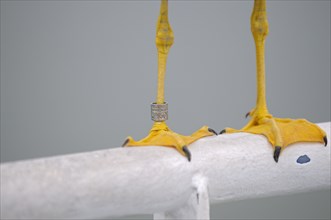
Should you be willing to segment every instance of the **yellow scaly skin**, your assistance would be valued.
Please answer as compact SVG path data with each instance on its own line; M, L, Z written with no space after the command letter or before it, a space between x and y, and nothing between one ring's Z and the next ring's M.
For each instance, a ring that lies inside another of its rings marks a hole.
M210 136L216 134L216 132L206 126L201 128L190 136L184 136L176 133L169 129L165 122L155 122L148 136L139 141L134 141L132 137L128 137L123 145L124 146L162 146L175 148L179 152L183 155L187 157L190 162L191 156L190 152L187 147L190 144L203 137ZM166 64L168 53L170 48L174 42L174 35L168 20L168 0L162 0L160 9L160 13L157 24L156 35L156 44L158 52L158 87L156 104L164 104L164 81L166 69Z
M267 138L274 148L274 160L277 162L282 149L296 142L319 142L327 145L326 133L316 125L304 119L299 119L295 120L291 119L274 118L269 112L266 105L265 86L265 64L264 51L265 39L269 31L267 18L266 5L266 0L254 0L254 8L251 17L251 29L254 39L256 47L257 82L257 103L255 108L245 116L251 116L251 119L246 126L239 130L228 128L224 129L221 133L227 133L246 132L256 134L261 134L267 137Z

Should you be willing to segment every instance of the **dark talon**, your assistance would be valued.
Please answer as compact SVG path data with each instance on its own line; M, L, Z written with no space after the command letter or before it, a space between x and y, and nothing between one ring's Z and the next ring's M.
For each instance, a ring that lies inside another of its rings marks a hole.
M218 135L214 129L210 128L208 128L208 131L215 134L216 135Z
M191 154L187 147L188 146L183 146L182 148L189 162L190 160L191 162Z
M123 142L122 147L125 147L126 145L129 141L129 139L126 139L124 143Z
M221 134L226 133L226 129L224 129L218 134Z
M327 140L327 136L324 136L323 138L325 145L326 147L328 142Z
M246 112L245 118L247 118L250 114L250 112L248 112L247 114Z
M276 145L274 152L274 158L275 162L279 163L278 162L279 156L281 151L281 147L277 146Z

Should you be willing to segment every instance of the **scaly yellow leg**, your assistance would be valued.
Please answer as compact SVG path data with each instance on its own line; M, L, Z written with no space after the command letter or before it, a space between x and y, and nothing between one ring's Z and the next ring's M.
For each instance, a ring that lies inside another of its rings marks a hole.
M206 136L210 136L216 134L214 130L209 128L206 126L203 127L196 132L189 136L184 136L176 133L169 129L164 120L156 120L148 136L138 141L134 141L132 137L128 137L123 145L124 146L156 146L156 145L168 147L172 147L176 149L183 155L187 157L190 162L191 158L191 154L187 147L191 143L201 138ZM166 69L166 64L168 53L170 48L174 42L174 35L168 20L168 0L162 0L161 2L160 13L157 24L156 35L156 44L158 52L158 86L156 103L155 104L160 106L165 103L164 100L164 81Z
M257 84L257 98L256 107L245 116L251 116L251 119L246 126L239 130L227 128L220 132L223 133L248 132L255 134L261 134L267 137L267 138L274 148L274 159L277 163L282 149L296 142L319 142L327 145L327 140L325 132L316 125L304 119L296 119L298 120L275 118L268 112L266 101L265 76L265 40L269 30L267 18L266 5L266 0L255 0L253 11L251 17L251 29L254 39L256 47Z

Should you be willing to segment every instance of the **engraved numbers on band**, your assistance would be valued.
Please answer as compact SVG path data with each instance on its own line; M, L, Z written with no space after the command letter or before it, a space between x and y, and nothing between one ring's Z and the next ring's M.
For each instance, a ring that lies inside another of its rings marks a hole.
M162 122L167 120L168 118L168 103L164 102L166 103L161 104L153 103L151 105L151 117L153 121L158 122Z

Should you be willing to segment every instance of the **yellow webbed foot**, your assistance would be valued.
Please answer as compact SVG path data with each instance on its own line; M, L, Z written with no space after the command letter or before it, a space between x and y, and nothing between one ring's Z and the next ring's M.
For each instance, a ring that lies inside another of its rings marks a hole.
M136 142L132 137L128 137L122 146L162 146L175 148L183 155L187 157L190 162L191 158L191 154L187 147L190 144L203 137L210 136L217 133L213 130L205 126L190 136L184 136L176 133L169 129L165 122L168 117L168 109L167 104L164 100L164 82L166 67L167 56L170 49L174 42L174 34L169 23L168 14L168 0L162 0L161 2L160 13L157 24L156 33L156 44L158 52L158 83L157 98L155 103L152 103L152 120L155 122L148 136Z
M327 144L327 140L325 132L316 125L304 119L296 119L298 120L275 118L267 111L266 96L265 73L265 40L269 30L266 7L266 0L254 0L254 5L251 17L251 30L254 39L256 50L256 61L257 83L257 94L256 107L245 116L251 116L252 118L246 126L239 130L227 128L220 132L225 133L246 132L256 134L262 134L267 138L274 148L274 159L277 163L282 149L294 143L301 142L318 142Z
M186 136L178 134L169 129L165 122L155 122L148 136L136 142L132 137L128 137L122 146L162 146L175 148L176 150L184 156L186 156L189 161L191 160L191 154L187 147L190 144L203 137L214 135L218 134L212 129L204 126L190 136Z
M259 134L263 135L267 138L274 148L274 154L273 156L275 161L278 162L279 156L282 149L292 144L299 142L318 142L323 143L327 146L327 140L326 133L320 128L316 125L304 119L291 119L275 118L270 114L260 117L253 113L252 118L246 126L239 130L228 128L221 131L221 133L227 133L246 132L254 134ZM250 113L247 114L250 115Z

